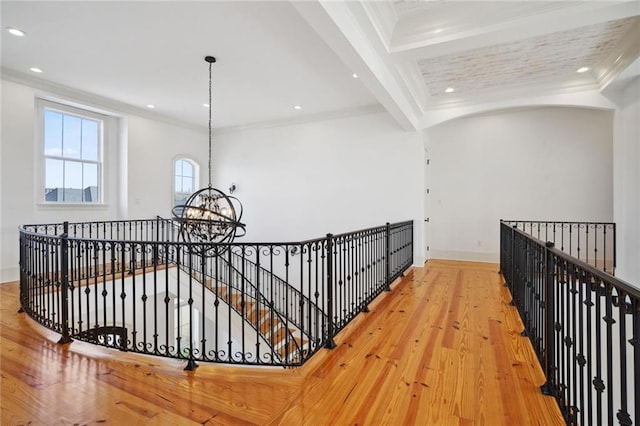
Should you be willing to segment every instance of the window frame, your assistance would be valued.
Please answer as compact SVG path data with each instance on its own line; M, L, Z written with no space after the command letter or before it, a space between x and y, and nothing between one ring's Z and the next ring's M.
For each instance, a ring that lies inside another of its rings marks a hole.
M181 155L173 159L172 189L172 193L171 198L172 208L176 206L176 199L177 189L176 185L177 169L177 165L179 161L184 161L189 163L193 167L192 186L193 189L190 194L195 193L199 188L199 179L200 165L192 158L188 156ZM184 177L182 174L181 176L183 179Z
M106 174L107 166L106 144L109 143L108 135L112 117L106 114L101 113L90 107L77 104L73 105L43 98L36 98L36 110L37 118L36 123L37 129L36 136L37 169L38 167L35 196L37 205L49 207L66 207L81 208L102 207L106 206L107 181ZM45 154L45 111L53 111L65 115L97 121L99 125L98 135L97 160L87 160L71 158L63 156L53 156ZM46 201L46 165L47 159L53 159L77 162L81 164L96 164L97 170L98 201L84 201Z

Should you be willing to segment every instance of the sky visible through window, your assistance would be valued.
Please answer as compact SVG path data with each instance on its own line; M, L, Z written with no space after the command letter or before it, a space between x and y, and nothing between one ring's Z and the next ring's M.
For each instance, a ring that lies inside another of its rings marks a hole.
M86 189L93 189L97 192L99 181L99 154L101 123L100 121L68 114L52 110L45 109L44 116L45 189L47 194L56 189L65 195L56 195L55 200L48 196L48 201L97 201L96 196L91 197ZM64 199L72 197L72 190L76 190L78 199Z

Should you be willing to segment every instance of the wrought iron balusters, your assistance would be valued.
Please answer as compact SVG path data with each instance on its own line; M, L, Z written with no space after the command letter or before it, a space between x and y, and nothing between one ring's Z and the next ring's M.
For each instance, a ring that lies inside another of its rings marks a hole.
M413 222L402 222L308 241L285 243L224 243L183 241L175 221L157 217L149 220L92 222L67 224L25 225L20 231L20 298L22 309L37 321L63 335L62 343L73 338L116 349L181 359L192 369L200 362L258 365L299 366L322 347L332 347L334 336L360 312L366 312L371 301L412 265L413 252Z
M605 255L616 251L608 239L615 234L613 226L599 226L592 224L570 227L569 222L542 222L502 221L500 228L500 269L545 372L546 382L542 388L543 392L555 396L567 423L573 425L601 424L622 425L640 424L640 379L639 310L640 290L606 272L612 272L616 263ZM548 224L553 232L540 232L541 237L554 237L561 247L539 240L537 231L543 223ZM578 239L576 233L582 232L579 246L585 250L577 250ZM595 249L608 247L602 255ZM593 238L599 231L603 238Z

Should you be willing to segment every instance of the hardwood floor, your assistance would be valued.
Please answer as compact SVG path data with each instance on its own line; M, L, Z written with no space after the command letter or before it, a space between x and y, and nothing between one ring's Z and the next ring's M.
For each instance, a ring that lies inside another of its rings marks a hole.
M542 395L539 390L544 378L528 340L520 335L522 325L514 308L508 306L509 297L494 264L430 260L425 267L413 269L372 304L370 313L362 314L336 337L337 349L324 349L301 368L289 370L222 366L203 364L194 372L185 372L181 362L105 349L77 341L65 346L56 345L58 335L41 327L25 315L16 313L19 306L17 282L0 285L1 401L1 424L82 424L241 425L253 424L294 425L546 425L564 424L554 399Z

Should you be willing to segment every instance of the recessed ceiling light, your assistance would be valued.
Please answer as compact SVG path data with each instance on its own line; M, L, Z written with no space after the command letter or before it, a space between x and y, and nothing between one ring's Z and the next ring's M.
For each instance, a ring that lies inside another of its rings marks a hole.
M147 107L148 108L152 109L155 108L155 105L151 104L148 104Z
M357 79L358 77L359 76L355 73L353 73L352 76L354 79Z
M581 73L583 73L589 71L590 68L585 66L586 67L580 67L580 68L576 70L576 72Z
M300 110L301 108L301 106L299 105L297 105L295 106L294 107L295 110Z
M447 93L451 93L455 91L455 89L451 87L449 87L445 89L446 94Z
M36 67L31 67L30 70L35 73L41 73L44 72L40 69Z
M438 28L440 29L436 29L432 31L432 34L438 34L444 31L442 28Z
M203 106L203 107L208 108L209 108L210 105L208 103L204 103Z
M14 28L9 27L8 29L7 27L7 31L11 34L18 37L22 37L26 36L26 33L20 29Z

